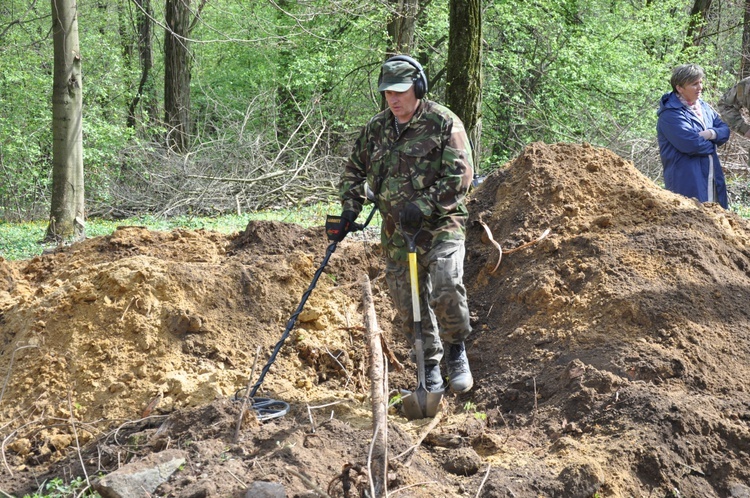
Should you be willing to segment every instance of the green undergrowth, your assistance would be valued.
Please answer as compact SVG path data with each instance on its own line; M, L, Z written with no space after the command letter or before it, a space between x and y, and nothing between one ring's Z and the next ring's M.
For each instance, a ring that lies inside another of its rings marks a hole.
M67 483L61 478L55 478L43 484L40 491L31 495L24 495L24 498L102 498L100 494L92 490L83 477L78 477ZM8 495L3 492L3 496L13 496Z
M298 224L306 228L324 225L328 214L340 214L339 203L322 203L290 209L264 211L239 215L228 215L217 217L182 216L166 218L148 215L118 220L110 220L90 218L86 223L86 236L89 238L108 235L121 226L143 226L151 230L164 231L179 229L188 229L192 230L203 229L228 234L244 230L249 221L278 221ZM43 242L47 227L47 221L36 221L21 223L7 223L0 221L0 257L10 260L29 259L40 254L46 249L52 249L56 244ZM365 212L363 214L358 221L363 222ZM378 222L374 219L372 225Z
M730 205L730 210L745 219L750 219L750 206L742 205Z

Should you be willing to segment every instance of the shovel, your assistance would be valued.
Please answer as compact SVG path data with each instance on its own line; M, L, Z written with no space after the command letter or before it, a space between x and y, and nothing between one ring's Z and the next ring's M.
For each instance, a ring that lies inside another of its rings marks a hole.
M402 232L407 240L409 247L408 256L415 337L414 346L416 356L418 385L416 391L412 393L406 390L402 390L403 397L402 401L404 413L407 419L412 420L436 416L445 389L435 392L427 392L425 378L425 364L421 323L420 300L418 282L417 259L415 239L421 228L420 226L412 235L402 228Z

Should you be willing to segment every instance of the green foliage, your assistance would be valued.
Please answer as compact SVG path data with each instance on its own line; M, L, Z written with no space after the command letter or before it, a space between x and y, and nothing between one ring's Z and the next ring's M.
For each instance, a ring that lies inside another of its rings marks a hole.
M610 0L553 0L539 3L493 0L482 3L484 52L482 164L477 168L486 172L502 165L530 142L591 142L628 156L628 150L655 147L655 109L660 95L669 90L668 79L672 66L688 61L702 64L707 72L705 98L711 102L735 80L740 61L742 2L714 2L698 47L684 46L692 0L614 2ZM333 176L347 154L356 132L380 107L382 101L374 85L389 42L386 27L392 13L390 3L350 0L273 3L241 0L213 0L206 4L190 35L192 119L195 133L191 155L175 161L204 161L207 175L259 171L268 159L291 168L300 155L282 151L285 146L310 153L310 161L323 159L326 174ZM127 0L101 2L79 1L79 34L83 63L84 133L83 142L87 205L98 208L117 203L119 187L148 188L150 177L158 179L170 155L149 155L149 150L160 145L166 132L158 121L163 110L163 3L154 3L153 66L138 108L135 128L127 128L128 109L139 88L141 73L138 51L137 8ZM0 217L13 221L44 218L48 214L52 162L51 125L52 47L49 5L7 0L0 5ZM412 55L422 60L432 85L429 97L442 102L449 21L448 2L424 2L418 15ZM156 107L144 104L147 95Z
M588 142L608 147L635 137L654 136L655 105L659 97L669 89L668 80L670 68L682 59L675 47L681 45L687 18L679 13L687 3L682 0L668 0L657 5L646 2L613 2L597 0L560 0L543 3L493 2L486 13L486 38L492 41L487 54L484 108L489 126L485 126L483 140L489 154L486 159L489 164L501 163L518 153L527 143L540 140L547 142Z
M52 152L51 109L53 54L49 5L32 3L30 12L16 4L15 16L26 11L28 18L18 25L11 25L0 42L0 179L0 218L14 220L42 217L49 213L49 191L51 187ZM91 199L106 198L110 173L118 167L117 157L133 136L126 127L125 115L132 93L129 86L137 77L125 64L116 23L119 11L117 3L84 4L78 19L80 44L83 57L83 134L87 197ZM0 6L0 29L14 19L12 9L5 10Z
M480 421L484 421L488 418L485 412L477 411L477 406L474 402L468 401L463 405L463 410L466 412L471 412L476 419Z
M388 406L394 406L401 403L403 399L404 395L400 392L397 392L397 393L390 397L389 399Z
M21 28L1 29L10 20L3 13L11 11L4 6L0 7L0 33L4 33L0 40L0 218L14 219L22 216L27 210L46 207L46 199L39 193L49 188L48 169L51 153L51 135L52 47L45 41L50 22L39 9L50 7L33 4L30 8L28 22ZM11 3L10 7L14 6L20 10L22 6Z
M46 493L35 493L32 495L25 495L24 498L85 498L102 498L97 492L89 490L84 491L87 486L86 480L82 477L77 477L67 484L60 478L55 478L49 481L43 487Z

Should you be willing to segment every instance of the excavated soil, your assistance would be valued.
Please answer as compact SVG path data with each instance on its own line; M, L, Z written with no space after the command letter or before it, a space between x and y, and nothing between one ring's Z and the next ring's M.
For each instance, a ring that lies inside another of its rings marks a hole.
M586 145L536 143L470 193L466 278L475 329L467 344L475 379L475 389L462 396L448 395L437 424L430 429L429 420L407 421L394 406L389 415L389 496L436 497L750 497L750 305L750 224L732 213L661 190L613 152ZM170 447L186 451L190 458L155 494L164 497L242 497L256 480L282 483L289 497L318 497L314 484L332 496L365 496L365 470L373 436L367 342L363 325L362 278L368 275L385 343L405 369L389 369L390 389L414 389L416 376L401 337L391 331L393 312L385 287L377 236L371 232L339 243L310 293L310 285L329 248L322 227L306 230L291 224L252 221L243 232L230 236L204 231L157 232L131 226L23 262L0 261L0 437L0 491L17 496L37 491L48 478L88 475L91 479ZM249 415L234 438L247 384L255 381L303 298L308 300L257 394L285 401L292 407L286 416L261 422ZM407 450L424 437L416 452Z

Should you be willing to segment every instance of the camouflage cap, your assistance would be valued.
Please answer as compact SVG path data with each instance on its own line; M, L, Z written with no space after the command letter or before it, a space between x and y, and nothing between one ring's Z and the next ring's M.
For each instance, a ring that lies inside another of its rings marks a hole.
M387 91L404 92L408 90L413 84L417 72L416 68L407 62L398 60L384 63L381 70L382 71L378 89L381 92Z

